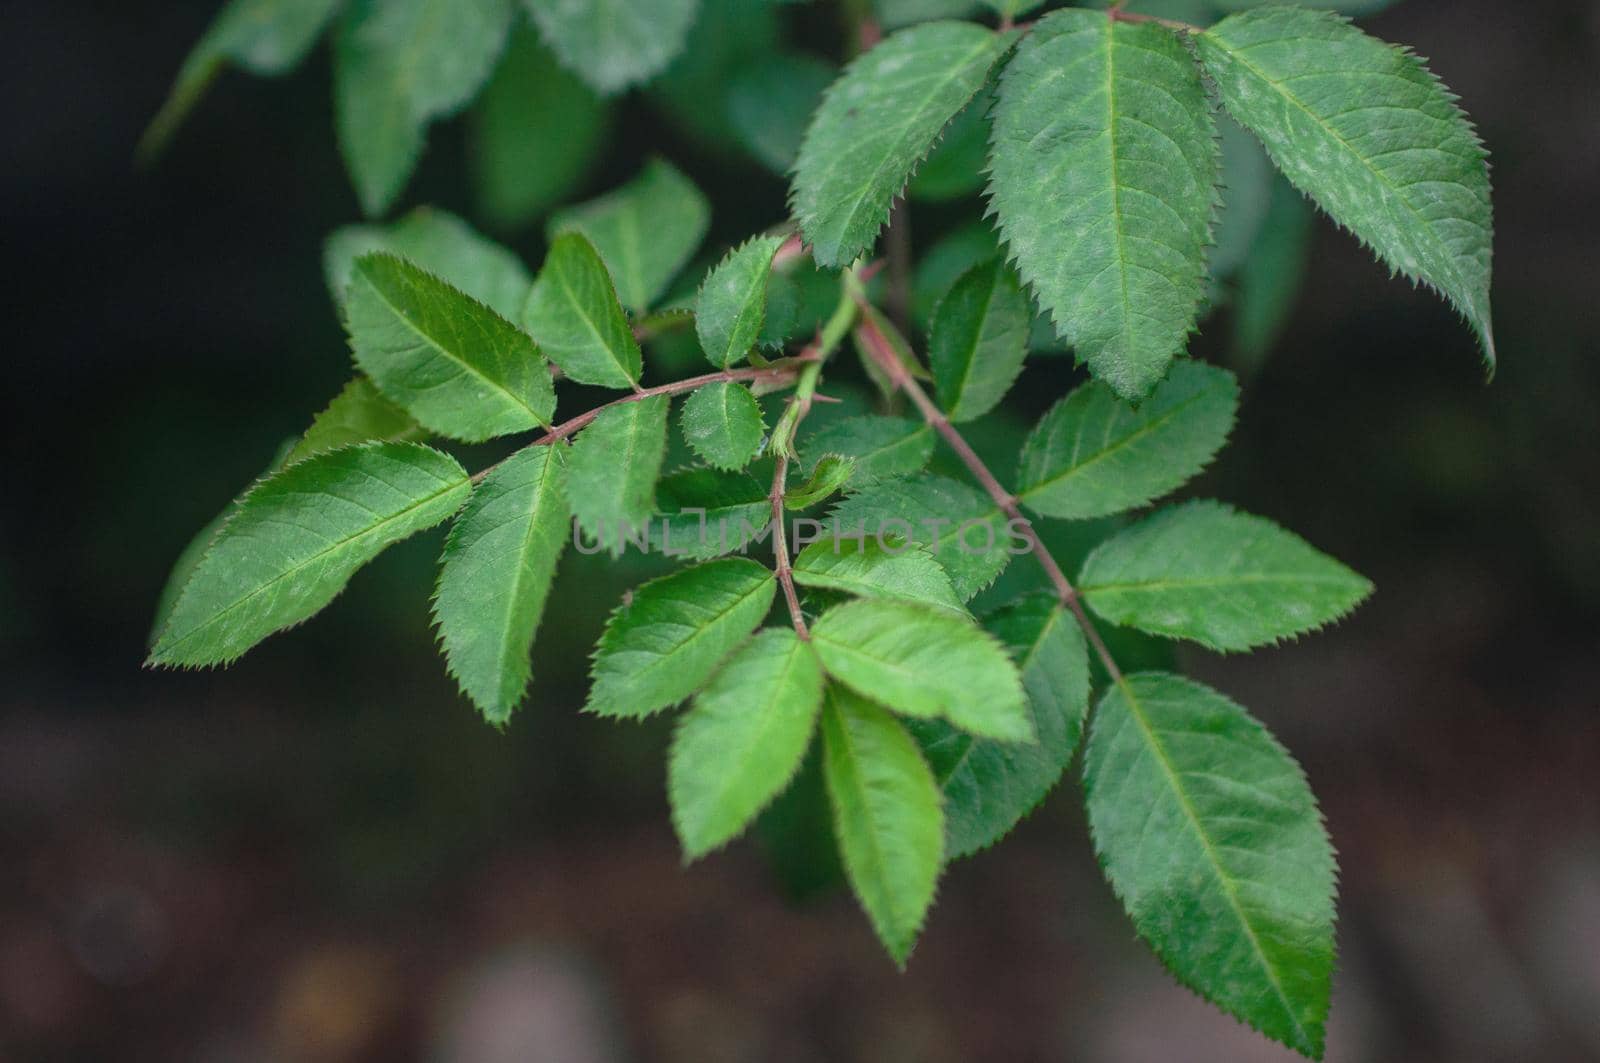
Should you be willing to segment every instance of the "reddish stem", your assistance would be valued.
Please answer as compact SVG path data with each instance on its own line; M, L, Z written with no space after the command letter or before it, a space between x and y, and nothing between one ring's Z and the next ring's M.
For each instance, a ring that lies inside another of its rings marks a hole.
M809 631L804 618L793 577L786 536L784 499L789 459L787 448L777 447L770 499L773 527L773 546L776 577L783 590L787 607L795 630L801 640L809 641Z
M857 331L873 359L894 384L908 395L923 417L947 443L997 506L1005 513L1054 588L1060 601L1071 611L1113 681L1121 685L1122 674L1099 633L1083 607L1081 597L1038 536L1031 523L1020 510L1015 497L1004 488L960 433L910 374L895 354L889 341L878 328L870 315L862 314Z

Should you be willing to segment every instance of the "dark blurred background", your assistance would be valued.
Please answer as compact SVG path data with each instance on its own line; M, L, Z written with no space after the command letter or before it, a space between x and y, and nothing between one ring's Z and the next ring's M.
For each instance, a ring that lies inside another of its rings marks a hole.
M136 173L132 148L215 3L45 2L6 2L0 42L6 321L0 571L0 1060L368 1061L1277 1060L1289 1057L1180 991L1134 938L1097 871L1071 780L1006 845L950 868L925 938L904 975L894 972L848 895L792 873L807 854L749 842L685 870L664 812L662 749L669 724L623 725L579 716L585 648L632 574L565 563L538 646L534 693L506 734L485 727L442 674L426 607L438 533L408 542L362 573L327 613L222 672L153 674L140 668L153 603L177 551L346 380L350 364L318 264L323 235L359 214L334 147L325 46L287 80L225 73L158 167ZM1305 288L1285 331L1249 381L1236 441L1198 488L1280 521L1376 580L1379 595L1343 626L1277 650L1228 660L1185 651L1181 663L1254 709L1305 763L1342 859L1340 942L1330 1060L1600 1060L1600 317L1600 8L1591 1L1409 0L1365 23L1374 33L1413 45L1461 96L1494 153L1499 374L1486 387L1469 331L1437 300L1387 276L1356 244L1319 220ZM628 175L649 150L666 150L711 196L719 239L780 219L783 182L685 142L644 102L625 105L615 149L579 190L587 196ZM472 217L460 122L439 126L406 203L434 202ZM1024 382L1041 405L1072 382L1060 359L1041 361ZM1195 344L1197 355L1223 357L1226 309ZM537 237L509 239L536 263Z

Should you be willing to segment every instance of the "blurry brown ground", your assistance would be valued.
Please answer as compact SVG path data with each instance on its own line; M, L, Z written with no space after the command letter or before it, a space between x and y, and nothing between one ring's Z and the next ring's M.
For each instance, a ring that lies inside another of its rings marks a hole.
M289 83L226 77L156 174L130 173L131 144L212 5L200 3L9 4L1 44L7 292L5 501L0 532L0 1061L590 1061L1270 1060L1288 1058L1178 990L1135 940L1096 871L1071 781L1004 846L953 867L907 974L896 974L848 898L831 893L791 906L753 843L683 870L664 813L660 725L624 727L577 716L583 649L624 580L568 586L541 641L535 696L506 736L478 724L441 674L425 620L432 538L406 545L359 578L328 614L224 673L160 675L138 671L145 623L167 565L183 543L341 381L348 365L317 267L320 235L356 215L333 150L324 55ZM1600 158L1600 11L1591 3L1411 0L1369 25L1431 57L1477 119L1495 155L1500 376L1484 388L1467 330L1325 227L1296 320L1247 395L1236 443L1199 488L1280 520L1377 580L1379 596L1334 632L1247 658L1184 660L1268 721L1306 764L1342 858L1340 949L1330 1060L1600 1060L1600 359L1596 359ZM723 236L772 219L779 183L678 151L717 203ZM439 130L412 199L463 208L457 129ZM1030 392L1059 394L1060 365L1031 370ZM642 155L654 128L641 108L628 132ZM595 188L629 171L637 156L617 158Z

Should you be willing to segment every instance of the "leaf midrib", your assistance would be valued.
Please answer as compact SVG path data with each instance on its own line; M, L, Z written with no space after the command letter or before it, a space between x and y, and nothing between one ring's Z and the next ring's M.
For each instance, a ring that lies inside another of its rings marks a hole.
M600 347L629 385L637 384L635 377L621 359L574 288L566 270L557 270L556 279L567 301L590 334L593 341ZM603 287L610 289L611 282L602 259L596 253L592 261L584 261L580 268L598 267Z
M837 721L836 732L846 755L846 766L854 791L853 795L868 829L864 831L874 867L876 882L884 906L895 923L897 949L910 946L904 939L915 932L915 924L908 926L901 911L896 891L890 885L887 865L879 839L877 818L873 812L873 804L868 798L868 789L860 768L860 762L845 711L830 703L825 710L833 713ZM894 726L899 726L890 716L888 722Z
M1134 720L1200 843L1229 904L1237 918L1279 1001L1303 1044L1313 1043L1284 989L1276 968L1268 958L1253 925L1246 914L1232 878L1224 867L1208 833L1181 783L1181 778L1145 714L1138 698L1127 679L1123 678L1117 683L1130 716Z
M1087 469L1138 442L1159 429L1165 427L1170 420L1189 407L1210 395L1213 389L1204 389L1164 411L1159 419L1148 421L1136 431L1113 444L1095 452L1087 458L1069 466L1059 472L1024 489L1018 496L1020 500L1025 501L1082 473Z
M375 533L467 484L467 479L463 476L453 482L353 534L338 539L256 587L241 597L214 612L172 643L167 652L161 655L163 659L170 659L176 647L196 636L282 581L319 562L328 555Z
M449 350L418 322L414 320L390 299L388 295L366 270L362 270L362 275L368 286L386 309L410 331L440 355L463 368L470 374L478 378L522 409L539 425L544 425L548 422L531 406L502 382L491 377L475 365ZM489 314L495 314L492 310L463 293L452 290L452 293L471 302L475 308Z

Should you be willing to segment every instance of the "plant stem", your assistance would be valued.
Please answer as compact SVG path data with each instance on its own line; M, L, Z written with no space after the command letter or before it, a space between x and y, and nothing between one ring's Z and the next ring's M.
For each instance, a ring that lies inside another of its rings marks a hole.
M928 396L895 355L888 340L868 315L862 315L858 330L870 355L896 387L907 394L924 418L946 442L1027 543L1031 553L1054 588L1059 599L1072 613L1113 681L1119 685L1123 682L1122 674L1095 626L1085 611L1080 596L1038 536L1031 523L1022 513L1014 496L1004 488L943 412Z
M809 640L809 634L793 579L787 540L784 502L789 464L794 454L794 440L800 424L811 408L823 364L849 332L859 310L853 295L858 284L853 271L847 271L841 282L841 297L833 313L818 333L816 340L799 357L806 362L799 370L795 388L772 435L769 446L775 458L774 474L769 495L773 528L774 569L796 632L802 640Z
M1204 32L1203 28L1183 21L1125 11L1119 2L1107 10L1107 15L1113 22L1144 23L1153 23L1176 31L1195 34Z
M890 319L902 333L910 333L912 243L909 202L903 196L894 204L885 238L888 278L886 306Z
M531 442L531 446L548 445L569 437L588 425L603 411L612 407L658 396L679 394L711 383L739 381L756 381L774 384L791 383L801 376L809 366L796 367L793 363L802 363L809 360L808 354L804 352L793 360L763 368L740 368L706 374L635 391L612 401L593 408L553 427ZM481 482L499 463L474 473L470 481L475 484Z

